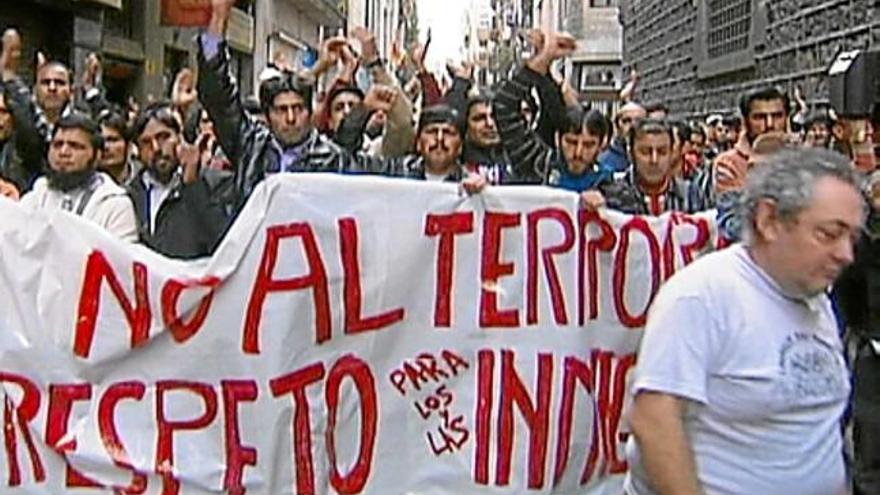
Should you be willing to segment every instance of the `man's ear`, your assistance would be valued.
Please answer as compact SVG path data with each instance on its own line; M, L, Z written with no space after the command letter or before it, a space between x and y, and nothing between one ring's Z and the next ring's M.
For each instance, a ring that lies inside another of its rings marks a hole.
M754 229L755 237L767 241L773 241L778 238L782 224L782 220L779 215L776 201L768 198L760 199L757 205L754 217Z

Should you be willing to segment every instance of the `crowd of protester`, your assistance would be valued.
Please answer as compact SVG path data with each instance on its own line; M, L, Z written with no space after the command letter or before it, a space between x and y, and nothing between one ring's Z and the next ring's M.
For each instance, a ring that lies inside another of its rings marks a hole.
M138 242L172 258L209 257L257 185L271 174L303 172L351 172L459 183L470 193L508 184L536 184L580 193L584 208L610 208L628 213L655 216L672 211L689 213L717 209L720 232L731 241L739 240L743 232L742 193L755 168L782 149L825 148L858 165L873 213L873 161L856 160L853 144L871 137L852 130L828 108L814 108L772 86L741 95L738 115L711 114L699 119L675 119L662 104L640 105L635 77L621 94L623 101L612 116L591 108L557 73L557 64L575 51L575 39L562 33L531 33L532 55L508 78L488 89L475 85L472 63L449 64L447 74L435 75L425 68L425 45L389 62L378 51L374 35L365 29L353 29L351 40L340 37L325 40L315 66L298 71L279 61L261 72L258 96L242 95L232 77L225 34L231 4L215 6L211 22L198 38L198 68L179 73L167 101L121 107L108 102L100 82L100 59L90 54L80 82L64 63L40 58L32 88L20 78L21 41L16 31L6 31L0 56L0 193L32 209L64 209L94 222L121 239ZM859 332L858 353L873 353L871 333L880 320L880 225L872 213L856 248L853 266L838 283L839 316ZM863 443L880 433L879 421L857 411ZM873 476L880 462L864 448L855 475ZM369 74L370 86L358 86L358 72ZM875 374L871 360L866 373Z

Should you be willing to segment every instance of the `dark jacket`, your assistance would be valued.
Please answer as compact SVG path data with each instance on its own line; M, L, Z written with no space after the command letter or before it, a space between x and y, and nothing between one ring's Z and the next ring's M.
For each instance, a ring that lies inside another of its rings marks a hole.
M185 185L178 174L172 180L171 191L160 207L156 219L155 228L151 233L149 216L146 206L146 189L143 179L146 169L142 169L126 186L134 205L138 221L138 231L141 242L156 251L169 257L186 259L202 257L211 255L228 227L231 217L221 199L227 196L224 190L231 187L232 176L228 173L215 170L203 170L199 181L189 185Z
M6 105L14 120L14 131L9 140L0 144L0 176L14 183L22 194L30 190L35 180L43 174L45 164L46 148L43 140L36 127L35 107L29 90L18 78L4 83L7 97Z
M236 208L241 208L258 183L269 173L280 171L281 156L284 152L267 125L247 116L242 106L239 91L231 75L228 50L224 41L217 55L210 60L206 59L200 43L198 90L200 101L212 119L220 145L233 166ZM290 171L312 171L335 172L360 166L351 156L331 141L313 130L301 146L302 151Z
M629 171L624 175L611 182L600 184L598 188L605 198L607 207L616 210L631 214L644 215L659 215L666 212L673 211L687 213L695 213L706 209L705 197L698 186L684 179L673 178L664 193L655 197L648 196L638 187L634 167L630 167Z
M518 183L540 183L573 190L579 187L591 188L602 182L610 180L610 175L596 170L590 171L578 180L567 180L575 178L568 170L568 166L562 152L557 148L548 146L538 131L529 128L521 111L522 102L528 98L533 88L539 87L539 94L545 95L551 102L542 101L542 114L549 115L548 110L555 108L555 112L562 112L561 98L550 97L554 83L548 78L524 66L512 79L504 82L497 93L494 102L494 114L503 145L511 163L511 179L507 182Z
M199 48L199 74L198 89L200 101L212 119L219 143L233 165L235 206L240 209L254 189L269 173L281 172L281 156L284 152L268 126L247 116L241 104L239 91L230 73L229 56L225 42L221 42L219 53L210 60L206 59L201 42ZM337 137L338 142L350 144L342 147L313 129L303 142L296 146L300 151L294 164L285 170L292 172L366 173L409 178L424 178L424 169L420 158L412 155L386 159L352 151L363 134L363 126L350 122L340 127ZM357 133L353 137L349 132Z
M841 275L834 287L842 317L857 335L875 340L880 340L880 217L872 211L866 230L856 245L854 261Z

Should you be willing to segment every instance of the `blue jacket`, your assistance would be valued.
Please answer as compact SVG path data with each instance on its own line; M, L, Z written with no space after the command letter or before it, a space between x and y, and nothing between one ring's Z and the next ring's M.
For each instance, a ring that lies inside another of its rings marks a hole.
M601 169L613 173L625 172L630 168L630 163L628 155L624 145L619 139L613 139L608 149L599 156L598 161Z

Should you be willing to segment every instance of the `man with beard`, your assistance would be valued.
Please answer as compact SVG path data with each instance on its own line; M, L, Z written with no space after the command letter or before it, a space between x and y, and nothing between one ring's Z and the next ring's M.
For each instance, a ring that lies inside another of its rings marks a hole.
M222 237L230 220L220 199L225 196L220 189L228 185L231 175L218 170L200 169L200 152L198 144L190 146L183 138L181 123L168 104L158 103L147 107L134 123L134 134L144 168L130 181L127 187L135 206L138 220L140 239L144 244L169 257L184 258L196 258L210 255Z
M73 113L60 119L55 126L50 144L48 156L49 166L45 176L36 181L33 190L22 197L22 205L33 210L64 210L89 220L121 239L133 242L137 241L137 227L135 213L130 199L123 188L117 185L110 176L96 170L104 144L100 129L91 118L81 114Z
M752 156L752 146L759 137L766 134L784 134L788 129L789 106L788 96L776 88L768 87L751 92L743 95L740 101L740 110L745 127L734 147L718 156L714 162L716 181L715 187L718 193L742 189L745 184L746 178L753 163Z
M559 110L550 115L554 126L553 146L548 145L535 128L531 129L520 110L522 104L534 90L539 90L541 109L548 109L547 101L553 98L553 90L556 85L549 74L551 65L556 61L570 55L576 48L576 40L568 34L556 33L542 36L541 47L512 78L502 82L494 101L494 107L502 142L515 166L513 170L515 177L511 182L524 183L541 183L577 192L581 192L596 187L599 183L612 180L612 173L600 169L597 158L609 139L610 125L605 116L595 110L587 110L579 104L564 106L559 102Z

